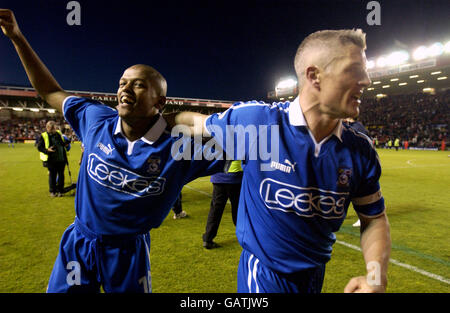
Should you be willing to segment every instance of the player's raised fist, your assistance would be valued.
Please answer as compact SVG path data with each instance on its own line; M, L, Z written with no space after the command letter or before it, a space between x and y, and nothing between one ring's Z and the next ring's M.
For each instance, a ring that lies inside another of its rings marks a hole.
M5 9L0 9L0 26L4 34L8 37L12 39L15 37L19 36L21 33L13 13L11 10Z

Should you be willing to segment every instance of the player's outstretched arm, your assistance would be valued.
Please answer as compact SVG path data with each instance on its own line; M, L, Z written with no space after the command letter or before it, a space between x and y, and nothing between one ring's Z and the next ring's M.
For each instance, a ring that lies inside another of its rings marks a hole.
M359 215L361 222L361 246L368 273L364 276L352 278L343 291L349 293L362 293L385 292L387 284L387 271L390 255L391 246L390 229L389 223L386 214L380 216L375 218L369 218Z
M32 85L41 97L50 105L57 110L62 111L62 104L65 98L70 95L63 90L50 72L34 51L20 30L12 11L7 9L0 9L0 26L3 32L12 42L20 58L29 79Z
M206 129L205 125L205 121L208 115L206 115L194 112L182 111L184 112L176 112L172 113L164 114L164 117L171 129L172 127L179 126L186 126L189 128L191 136L209 136L209 132Z

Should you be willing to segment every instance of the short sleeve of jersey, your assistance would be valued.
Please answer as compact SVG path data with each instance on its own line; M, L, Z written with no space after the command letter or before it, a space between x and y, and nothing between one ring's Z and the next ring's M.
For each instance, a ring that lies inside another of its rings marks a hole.
M63 113L65 118L81 141L83 142L88 131L95 123L112 116L117 115L116 111L100 102L94 100L72 96L65 98L63 105Z
M267 124L264 119L267 115L267 111L271 106L263 102L252 101L244 103L242 102L236 103L224 112L210 115L205 122L205 126L207 130L216 141L217 143L224 151L228 160L245 160L252 148L252 145L256 142L258 135L258 126L262 124Z
M371 144L367 142L367 148L362 156L362 172L363 170L361 181L352 199L353 206L356 212L367 217L376 217L380 215L384 212L385 206L384 199L381 192L379 181L381 174L381 167L379 158L377 153Z

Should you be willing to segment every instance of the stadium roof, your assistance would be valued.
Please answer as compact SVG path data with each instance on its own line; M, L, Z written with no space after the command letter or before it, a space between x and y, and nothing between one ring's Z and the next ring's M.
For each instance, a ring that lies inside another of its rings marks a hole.
M450 55L446 54L438 57L434 57L399 65L378 69L369 70L369 75L373 83L365 90L365 97L374 97L381 94L388 95L407 94L421 92L439 92L450 88Z
M439 56L388 67L369 69L369 75L373 83L364 91L364 98L373 98L378 96L406 94L424 92L433 93L450 89L450 54L446 54ZM277 86L274 91L268 92L268 99L285 101L283 100L291 99L297 95L297 85L289 84L286 88L282 89Z

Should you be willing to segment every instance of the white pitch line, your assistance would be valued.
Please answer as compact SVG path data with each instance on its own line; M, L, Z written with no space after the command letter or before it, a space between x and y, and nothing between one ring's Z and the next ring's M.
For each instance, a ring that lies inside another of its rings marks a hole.
M442 282L448 284L450 284L450 280L446 278L436 274L428 272L419 268L399 261L391 258L390 261L392 263L399 266L415 272L423 275L428 277ZM359 247L340 240L336 240L336 243L340 244L347 247L358 251L362 251L363 250Z
M191 187L187 185L183 186L187 188L195 191L205 195L211 198L212 198L212 195L208 193L198 189Z
M183 186L186 187L187 187L187 188L200 193L205 195L209 197L210 198L212 198L212 195L208 193L198 189L191 187L187 185ZM230 204L231 204L230 200L228 198L227 203Z
M450 280L446 278L436 274L428 272L419 268L399 261L391 258L390 262L394 264L407 269L423 275L428 277L442 282L448 284L450 284ZM336 243L340 244L347 247L361 252L362 250L361 248L357 246L343 241L337 240L336 239ZM205 195L211 198L213 196L208 193L198 189L185 185L187 188L195 191Z
M411 162L416 160L414 159L410 160L408 160L405 162L409 165L413 166L415 165Z

